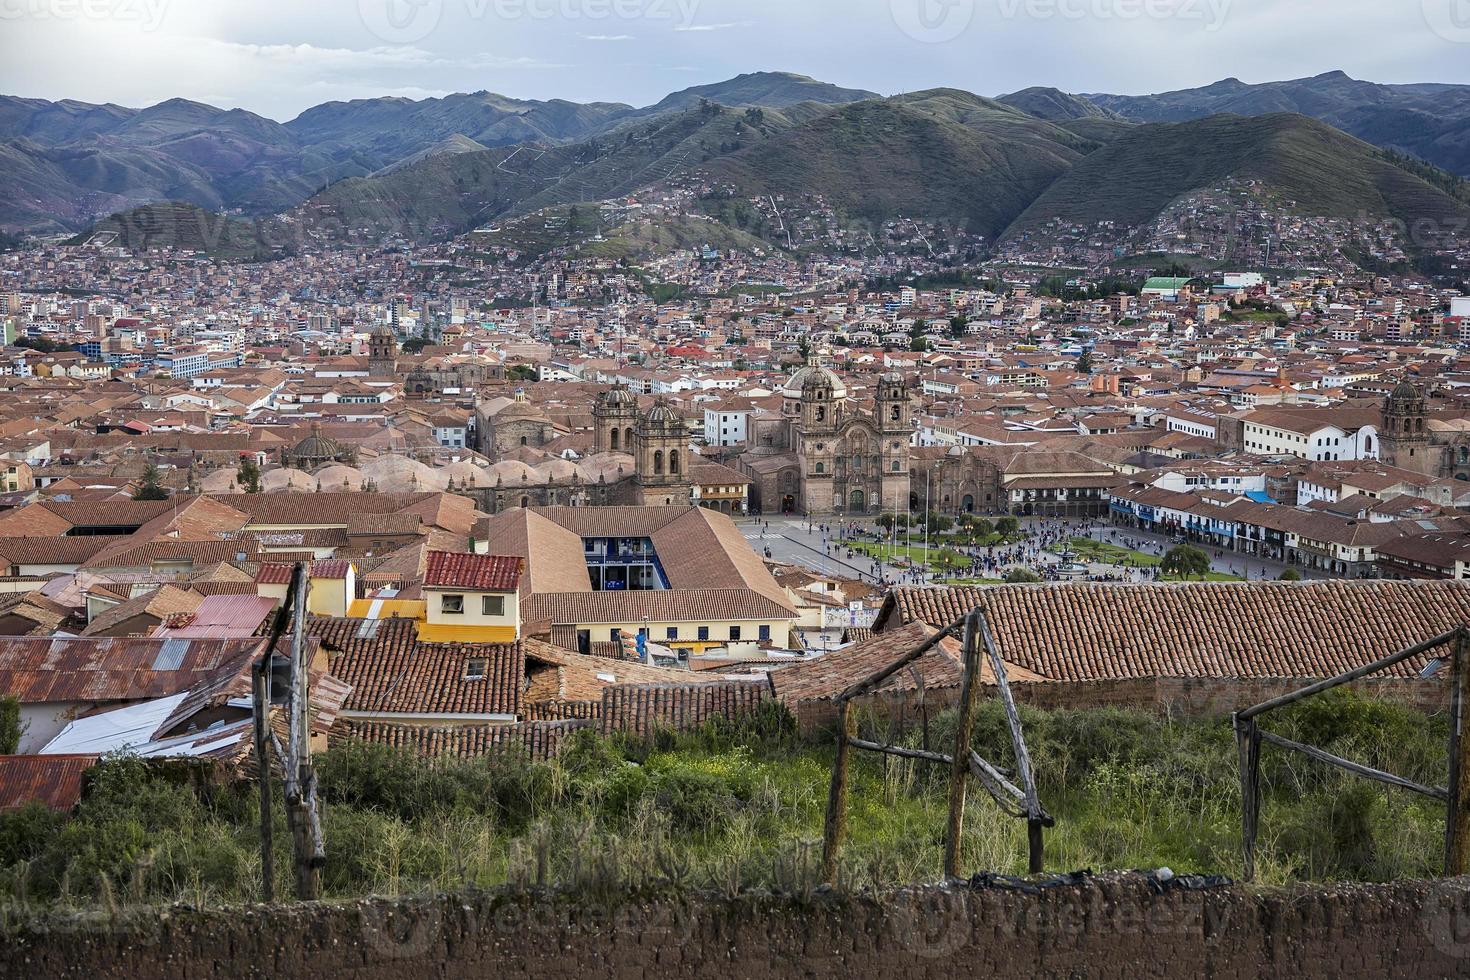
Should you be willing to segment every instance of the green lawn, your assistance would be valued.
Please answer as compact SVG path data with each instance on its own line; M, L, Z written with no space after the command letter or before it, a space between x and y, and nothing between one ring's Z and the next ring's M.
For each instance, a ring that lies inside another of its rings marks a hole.
M1160 557L1083 537L1075 537L1070 539L1068 546L1078 554L1080 560L1102 563L1125 565L1133 567L1156 567L1162 562Z
M877 559L888 564L896 564L902 562L914 565L923 565L925 561L925 550L922 545L905 547L901 545L858 543L852 545L853 549L873 559ZM969 559L958 552L932 543L927 552L928 566L938 571L969 567Z

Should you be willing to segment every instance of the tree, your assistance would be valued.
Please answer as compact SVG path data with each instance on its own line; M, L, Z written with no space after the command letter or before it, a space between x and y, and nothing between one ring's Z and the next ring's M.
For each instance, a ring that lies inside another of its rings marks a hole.
M995 532L1004 538L1009 538L1018 532L1019 528L1019 522L1017 518L1010 516L999 518L995 525Z
M893 514L885 512L879 514L876 519L876 523L886 532L891 532L897 522Z
M970 530L972 535L976 538L988 538L995 532L995 527L993 523L987 519L983 518L975 517L971 514Z
M1189 545L1178 545L1170 550L1164 557L1161 564L1161 569L1165 575L1183 579L1188 579L1197 577L1203 579L1210 570L1211 566L1210 558L1202 549Z
M241 457L235 480L236 484L247 493L252 494L261 492L261 472L253 456L247 455Z
M0 696L0 755L16 754L25 728L21 721L20 701L12 695Z
M1280 574L1278 581L1291 582L1301 581L1303 577L1300 571L1295 568L1287 568Z
M1011 584L1040 583L1042 579L1039 575L1029 569L1016 567L1011 569L1006 572L1003 578L1006 583Z
M966 314L962 313L958 313L950 319L950 328L951 336L956 339L962 338L966 334L968 322L968 318Z
M931 513L926 517L926 526L929 532L936 535L945 533L951 529L954 523L952 519L947 516Z
M1075 369L1078 373L1091 374L1093 370L1093 359L1090 352L1084 352L1078 359L1076 363Z
M161 485L159 472L156 466L150 462L145 468L140 484L132 499L136 501L156 501L167 500L169 496L168 491Z

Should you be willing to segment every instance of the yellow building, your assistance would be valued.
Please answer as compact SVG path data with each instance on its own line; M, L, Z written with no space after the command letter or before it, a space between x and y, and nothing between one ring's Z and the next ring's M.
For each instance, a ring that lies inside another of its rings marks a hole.
M424 618L418 626L421 641L439 643L511 643L521 638L519 589L525 560L519 557L428 552L423 586Z
M555 645L580 652L622 657L623 639L644 633L650 642L692 655L716 649L745 653L790 647L792 626L799 613L729 517L700 506L515 508L488 519L489 550L526 559L519 589L519 613L526 635L548 636Z

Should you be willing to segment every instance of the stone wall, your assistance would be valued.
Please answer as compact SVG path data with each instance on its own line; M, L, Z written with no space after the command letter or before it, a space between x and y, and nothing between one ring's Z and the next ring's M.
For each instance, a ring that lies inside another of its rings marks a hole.
M704 980L883 977L887 980L973 976L1207 977L1452 976L1470 972L1470 880L1259 891L1233 887L1155 894L1141 876L1131 875L1048 888L1032 895L1000 888L914 888L874 898L813 897L806 901L762 897L640 902L625 897L610 905L476 895L409 901L226 910L119 913L116 918L70 919L45 927L9 922L0 932L0 977L142 980L207 977L341 978L376 980L405 977L464 978L509 975L548 979L700 977Z

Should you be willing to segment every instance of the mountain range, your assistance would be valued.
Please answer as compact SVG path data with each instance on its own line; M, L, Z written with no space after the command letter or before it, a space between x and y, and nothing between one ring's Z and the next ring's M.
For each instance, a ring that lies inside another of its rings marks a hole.
M1199 89L1148 96L1078 95L1040 86L992 99L949 88L885 97L786 73L764 72L676 92L652 106L519 100L482 92L419 100L380 98L317 105L286 123L178 99L145 108L0 97L0 231L56 234L82 231L109 214L163 201L245 216L278 216L320 238L444 238L507 217L616 197L690 176L739 196L814 195L855 221L936 218L997 240L1053 221L1145 223L1182 198L1230 180L1249 181L1308 215L1460 221L1470 216L1470 194L1460 176L1470 172L1470 85L1384 86L1338 74L1253 86L1232 79ZM113 221L112 230L145 227L167 212L151 209L142 222Z

